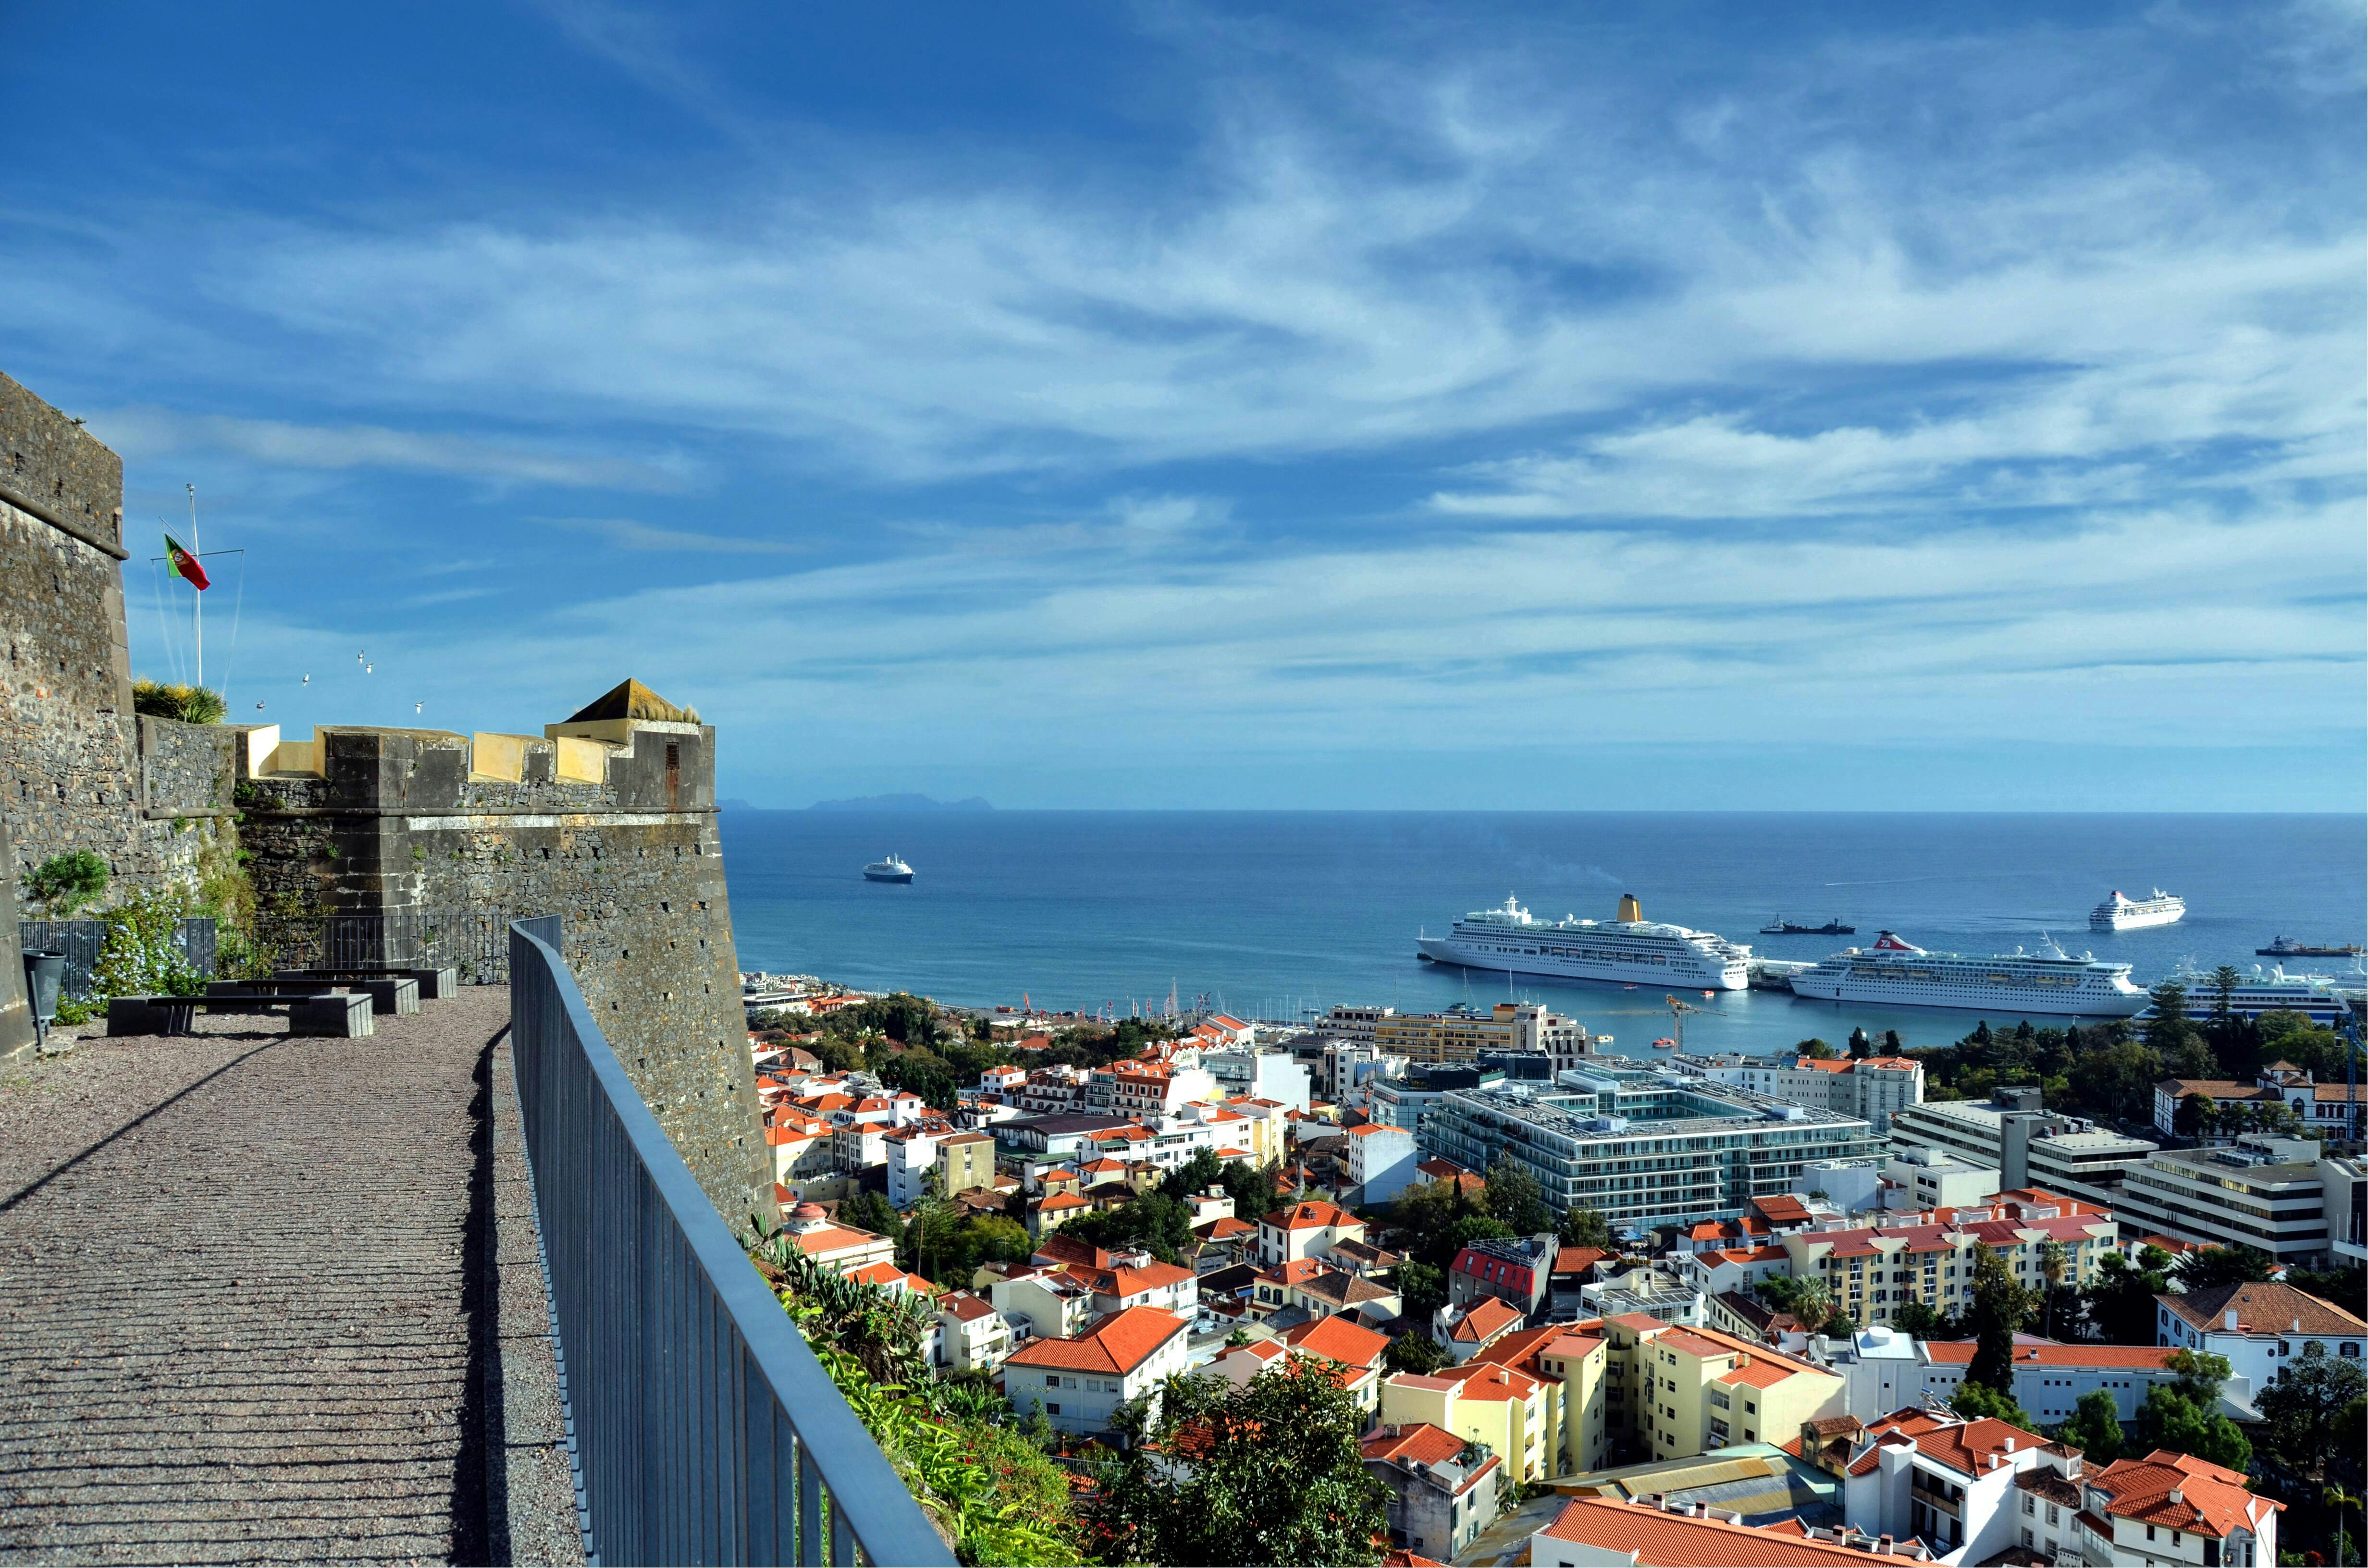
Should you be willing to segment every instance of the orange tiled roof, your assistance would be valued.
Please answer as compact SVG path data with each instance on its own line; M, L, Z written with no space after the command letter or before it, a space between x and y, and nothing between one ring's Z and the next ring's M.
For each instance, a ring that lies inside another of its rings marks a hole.
M2177 1349L2170 1346L2134 1346L2080 1344L2044 1343L2032 1344L2018 1339L2013 1350L2013 1359L2016 1364L2049 1367L2103 1367L2147 1369L2162 1368ZM1923 1341L1929 1358L1935 1364L1970 1365L1978 1341Z
M2368 1335L2368 1323L2338 1306L2285 1284L2263 1282L2228 1285L2184 1294L2160 1294L2157 1300L2195 1328L2226 1332L2226 1313L2232 1308L2237 1312L2239 1332L2264 1335L2294 1333L2296 1321L2303 1335Z
M1075 1339L1037 1339L1012 1354L1009 1364L1125 1374L1138 1368L1173 1337L1185 1332L1188 1326L1184 1319L1157 1308L1134 1305L1099 1318Z
M1715 1519L1666 1513L1652 1505L1574 1497L1542 1533L1626 1557L1640 1568L1687 1568L1713 1562L1726 1568L1817 1568L1846 1562L1867 1568L1871 1554L1833 1543L1792 1538Z
M1282 1338L1293 1348L1352 1366L1367 1368L1378 1366L1389 1342L1384 1336L1360 1326L1346 1316L1328 1316L1292 1327Z
M1490 1296L1474 1302L1451 1332L1451 1338L1464 1343L1486 1340L1520 1324L1524 1315L1498 1298Z
M1344 1226L1361 1226L1363 1222L1353 1214L1327 1202L1310 1199L1262 1216L1260 1222L1288 1231Z
M1867 1437L1879 1440L1892 1432L1909 1438L1925 1457L1970 1476L1984 1474L1988 1458L2039 1449L2047 1439L1998 1418L1986 1417L1972 1421L1958 1421L1922 1410L1904 1409L1868 1426ZM1875 1449L1870 1449L1849 1466L1850 1475L1872 1474L1877 1467Z
M1422 1464L1435 1464L1453 1460L1464 1449L1467 1440L1427 1422L1402 1425L1395 1434L1383 1427L1368 1434L1360 1440L1362 1452L1366 1459L1391 1460L1408 1457Z
M2258 1521L2284 1506L2251 1494L2237 1472L2184 1454L2157 1449L2143 1460L2122 1459L2089 1477L2088 1486L2110 1494L2109 1512L2146 1524L2224 1539L2238 1527L2258 1530Z

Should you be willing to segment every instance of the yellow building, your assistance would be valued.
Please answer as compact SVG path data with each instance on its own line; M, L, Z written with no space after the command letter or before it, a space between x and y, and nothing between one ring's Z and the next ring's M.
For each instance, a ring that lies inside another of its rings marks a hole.
M1501 1335L1476 1355L1470 1364L1496 1363L1525 1373L1543 1384L1545 1429L1542 1447L1548 1457L1547 1477L1600 1468L1609 1453L1611 1436L1607 1422L1607 1392L1614 1368L1601 1323L1551 1324Z
M2048 1244L2062 1247L2065 1287L2089 1283L2103 1254L2115 1245L2118 1228L2112 1217L2089 1204L2028 1187L1995 1195L1979 1205L1904 1216L1904 1224L1791 1233L1782 1238L1793 1278L1821 1281L1830 1300L1861 1324L1886 1326L1898 1308L1914 1301L1944 1313L1961 1313L1972 1297L1975 1247L1983 1244L1998 1255L2019 1282L2036 1290L2044 1283Z
M1554 1473L1559 1456L1546 1448L1548 1386L1526 1373L1497 1363L1475 1361L1429 1376L1399 1373L1383 1381L1379 1420L1401 1427L1423 1422L1485 1447L1503 1461L1506 1471L1517 1483L1543 1479Z
M1382 1014L1372 1023L1372 1042L1385 1053L1404 1055L1417 1062L1471 1062L1481 1051L1508 1051L1515 1048L1516 1027L1512 1006L1499 1004L1491 1017L1452 1013L1430 1014Z
M1846 1381L1841 1376L1711 1329L1663 1326L1656 1332L1639 1332L1634 1354L1637 1357L1641 1448L1651 1460L1683 1458L1741 1442L1784 1443L1798 1435L1804 1421L1844 1413Z

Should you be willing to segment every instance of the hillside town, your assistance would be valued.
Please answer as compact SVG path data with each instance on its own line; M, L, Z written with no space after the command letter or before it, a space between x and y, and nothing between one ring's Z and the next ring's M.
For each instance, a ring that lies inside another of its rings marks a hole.
M1288 1381L1348 1426L1387 1525L1373 1554L1391 1563L1838 1562L1884 1555L1946 1563L2273 1562L2355 1560L2362 1356L2363 1168L2294 1118L2208 1140L2174 1132L2187 1096L2320 1104L2306 1070L2278 1061L2251 1082L2160 1083L2160 1142L2045 1108L2039 1085L1998 1085L1983 1099L1929 1097L1924 1062L1867 1043L1787 1059L1623 1058L1577 1021L1520 1003L1429 1016L1342 1007L1307 1029L1210 1013L1116 1023L1030 1011L985 1012L752 975L750 1042L784 1220L776 1246L907 1303L932 1377L976 1392L1064 1471L1084 1518L1119 1518L1142 1474L1209 1480L1225 1411Z

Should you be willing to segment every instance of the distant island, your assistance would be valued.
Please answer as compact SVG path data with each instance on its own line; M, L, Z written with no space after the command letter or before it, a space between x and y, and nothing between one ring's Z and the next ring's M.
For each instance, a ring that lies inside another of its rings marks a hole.
M987 800L976 797L952 801L944 801L918 793L892 793L864 797L818 801L809 809L820 812L986 812L994 809Z

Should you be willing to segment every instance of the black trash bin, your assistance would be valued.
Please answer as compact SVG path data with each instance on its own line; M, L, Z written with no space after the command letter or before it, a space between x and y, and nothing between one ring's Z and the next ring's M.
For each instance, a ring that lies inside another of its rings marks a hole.
M38 1049L46 1049L46 1029L55 1019L68 958L64 953L46 950L27 950L23 954L28 998L36 1027Z

